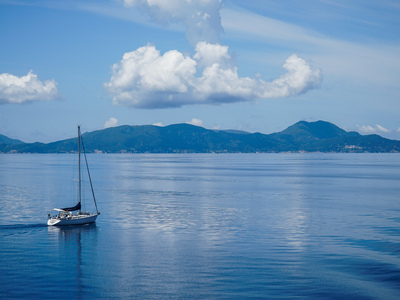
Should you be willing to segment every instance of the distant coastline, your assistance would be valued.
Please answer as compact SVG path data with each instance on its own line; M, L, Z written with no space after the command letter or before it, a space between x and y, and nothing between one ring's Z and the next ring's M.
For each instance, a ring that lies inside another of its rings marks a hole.
M88 153L255 153L259 152L268 153L283 153L293 152L297 153L318 152L347 153L400 153L400 141L387 139L375 134L367 135L362 135L356 132L348 132L329 122L323 121L309 122L301 121L280 132L271 134L252 133L232 130L212 130L188 124L176 124L163 127L150 125L132 126L126 125L85 133L85 148ZM0 135L0 153L72 153L76 151L75 138L48 143L26 143Z

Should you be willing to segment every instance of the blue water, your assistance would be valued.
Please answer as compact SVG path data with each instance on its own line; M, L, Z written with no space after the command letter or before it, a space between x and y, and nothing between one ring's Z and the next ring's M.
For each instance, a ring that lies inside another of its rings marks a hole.
M96 224L78 227L60 228L46 226L48 211L55 207L70 205L69 186L64 184L74 162L73 155L0 155L0 298L66 298L181 299L271 299L283 298L362 299L400 299L400 154L156 154L116 155L94 154L88 156L98 203L101 213Z

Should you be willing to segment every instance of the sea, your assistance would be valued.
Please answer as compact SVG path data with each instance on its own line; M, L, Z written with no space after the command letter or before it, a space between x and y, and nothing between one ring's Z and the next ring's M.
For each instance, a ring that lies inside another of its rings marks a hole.
M76 193L76 157L71 154L0 154L0 299L312 299L400 299L400 154L289 153L271 154L87 154L98 208L101 213L95 224L60 228L46 225L48 215L54 207L74 206Z

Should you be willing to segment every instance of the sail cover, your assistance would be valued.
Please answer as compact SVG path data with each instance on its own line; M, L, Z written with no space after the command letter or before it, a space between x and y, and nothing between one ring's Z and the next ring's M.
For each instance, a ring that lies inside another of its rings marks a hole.
M81 208L81 202L78 203L78 204L73 207L62 208L63 211L73 211L80 210Z

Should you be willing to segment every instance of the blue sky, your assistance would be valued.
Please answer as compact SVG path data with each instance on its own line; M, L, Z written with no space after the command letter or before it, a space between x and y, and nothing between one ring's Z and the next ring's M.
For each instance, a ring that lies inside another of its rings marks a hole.
M30 142L48 142L74 136L78 123L85 132L117 125L135 125L156 124L161 126L186 122L212 129L238 129L253 132L270 133L280 131L300 120L312 121L327 120L346 130L353 130L364 134L375 133L400 140L400 3L396 1L349 0L345 1L315 0L303 1L175 0L95 0L48 1L0 0L0 134Z

